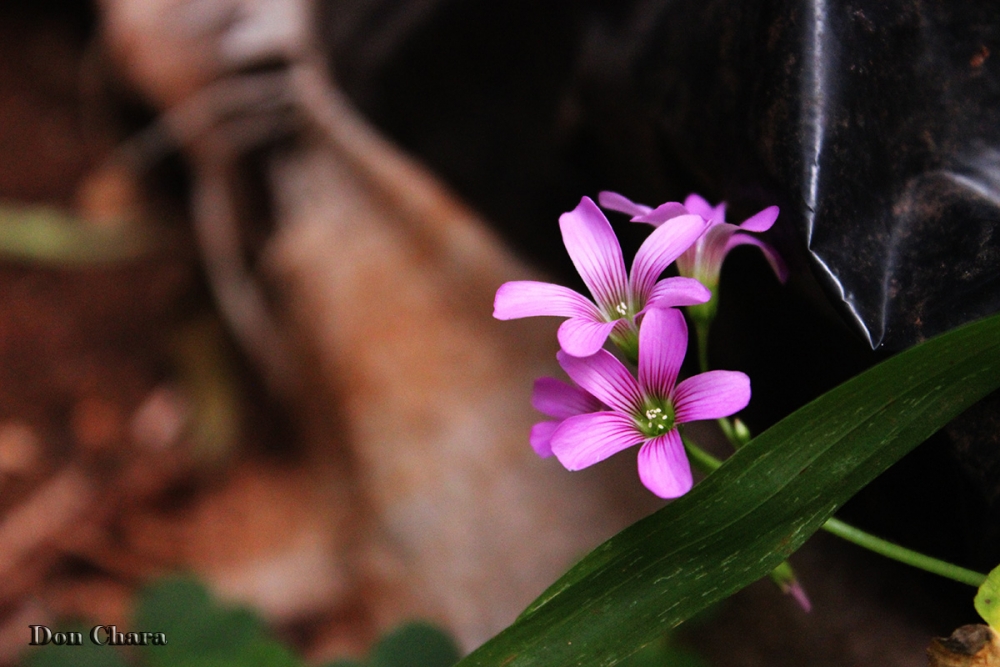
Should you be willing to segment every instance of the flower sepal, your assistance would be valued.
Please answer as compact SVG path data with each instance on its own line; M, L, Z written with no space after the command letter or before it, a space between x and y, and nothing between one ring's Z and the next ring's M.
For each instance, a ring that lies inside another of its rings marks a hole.
M692 305L686 307L686 311L696 328L701 327L710 327L717 313L718 305L718 294L717 285L706 285L712 292L712 297L706 303Z

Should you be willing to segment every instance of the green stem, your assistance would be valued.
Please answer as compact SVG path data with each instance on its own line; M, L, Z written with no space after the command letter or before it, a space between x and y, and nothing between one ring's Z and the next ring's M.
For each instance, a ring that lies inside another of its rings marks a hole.
M738 449L742 446L735 434L735 430L733 425L729 418L723 417L716 420L723 434L735 450Z
M709 323L703 319L694 319L694 324L696 335L699 366L701 374L710 370L708 358L708 343L710 328ZM736 450L742 445L735 435L733 426L729 419L724 417L716 420L723 434Z
M695 325L700 372L704 373L710 370L708 360L708 349L709 327L706 323L700 320L696 320Z
M852 543L889 558L949 579L976 587L980 586L986 579L986 575L928 556L888 541L861 530L836 518L829 518L822 527L826 531ZM685 448L691 461L698 469L707 474L716 470L722 465L722 461L703 450L687 438L683 438Z
M973 586L978 588L986 579L986 575L919 553L865 532L836 518L830 518L823 526L824 530L845 540L884 556L940 576Z
M696 468L706 475L711 473L718 469L722 465L722 461L702 449L696 444L688 438L682 436L682 440L690 461L694 464Z

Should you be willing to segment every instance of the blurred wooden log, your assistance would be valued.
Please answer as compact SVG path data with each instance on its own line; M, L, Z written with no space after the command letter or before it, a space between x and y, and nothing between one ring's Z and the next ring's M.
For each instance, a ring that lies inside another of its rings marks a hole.
M133 530L144 532L146 543L156 542L160 529L169 531L180 549L178 561L211 582L218 593L227 599L253 602L269 621L292 622L314 613L325 611L342 602L354 584L346 567L343 551L353 532L349 524L352 520L343 490L329 484L329 477L293 468L286 470L255 465L242 465L228 476L225 485L202 496L194 506L173 521L155 527L135 522Z
M539 417L529 405L533 379L554 370L555 322L542 320L500 323L491 318L494 293L502 282L531 275L441 183L379 136L329 87L320 68L306 64L295 70L298 89L319 131L275 161L272 173L279 228L270 250L270 267L288 301L296 325L312 345L322 373L338 397L361 486L392 550L406 566L404 582L414 606L394 613L433 614L454 629L467 647L476 645L506 625L574 559L631 518L602 482L602 470L570 476L554 460L540 461L527 444L528 430ZM614 484L617 492L630 484Z
M218 54L211 47L218 32L219 10L223 4L218 2L187 2L180 0L133 1L129 0L101 0L102 31L106 45L128 79L142 90L158 108L168 108L187 98L216 78L220 68Z
M175 36L162 36L154 22L131 22L135 34L111 32L137 85L166 107L202 95L211 81L250 69L254 62L285 62L289 97L308 127L289 144L265 157L276 232L261 255L271 298L265 300L243 264L235 180L241 148L230 144L223 133L189 132L188 156L195 165L199 233L211 279L224 313L276 389L287 397L316 461L324 462L330 485L344 490L354 516L347 567L378 630L410 617L428 617L443 622L470 649L503 628L577 557L655 505L637 483L633 459L570 475L553 460L538 460L528 444L529 427L540 418L528 402L534 378L555 372L555 321L496 322L491 316L495 290L504 281L533 276L444 185L378 134L335 90L322 63L308 56L312 35L308 0L204 0L188 4L188 15L221 4L236 7L234 24L224 30L193 30L185 49L203 49L214 74L207 78L199 65L169 75L142 64L182 47ZM129 14L130 0L105 0L106 12ZM290 340L301 346L297 362L282 348ZM179 6L174 0L157 0L161 10ZM241 587L215 580L235 593Z

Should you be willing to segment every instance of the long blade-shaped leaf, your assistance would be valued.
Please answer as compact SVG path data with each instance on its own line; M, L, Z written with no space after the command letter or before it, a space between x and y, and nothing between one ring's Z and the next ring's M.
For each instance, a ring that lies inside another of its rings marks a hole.
M460 662L460 666L611 666L687 618L767 574L796 549L851 496L970 405L1000 385L1000 316L995 316L932 339L869 370L800 409L746 445L691 493L609 539L558 580L511 626Z

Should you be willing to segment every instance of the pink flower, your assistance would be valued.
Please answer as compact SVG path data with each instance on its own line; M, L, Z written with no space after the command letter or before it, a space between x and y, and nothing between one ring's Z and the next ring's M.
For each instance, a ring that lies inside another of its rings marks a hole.
M551 377L542 377L535 381L531 400L533 407L540 412L555 419L555 421L543 421L534 425L530 434L530 442L535 452L541 457L545 458L552 455L551 442L552 434L564 420L572 416L599 411L606 408L598 399L579 388Z
M659 227L664 223L691 214L699 215L709 223L709 227L701 237L677 259L678 272L683 276L695 278L714 291L718 284L723 261L731 249L742 244L754 245L760 248L779 280L783 283L787 278L787 268L774 248L746 232L762 232L771 228L779 213L778 206L771 206L750 217L738 226L725 222L725 202L713 207L704 199L696 194L689 195L683 204L676 202L668 202L654 209L634 202L615 192L600 192L599 201L604 208L632 215L632 222L644 222Z
M634 445L642 444L638 456L638 472L642 483L655 494L663 498L675 498L687 492L692 486L692 473L677 426L687 422L729 416L746 406L751 396L749 378L739 371L712 371L693 376L677 385L676 380L686 351L688 335L683 315L675 309L656 309L646 312L639 334L638 380L613 355L603 349L588 358L579 358L560 352L557 356L563 369L581 388L608 406L610 410L567 417L551 434L551 450L568 470L581 470Z
M674 218L671 225L662 226L653 232L640 247L633 262L631 275L627 274L620 245L607 219L590 198L584 197L576 208L560 217L560 227L568 254L596 301L591 301L575 291L559 285L533 281L507 282L496 291L494 317L504 320L535 316L569 317L559 328L558 339L563 351L574 357L587 357L599 351L609 336L629 355L634 357L637 332L636 318L650 309L706 303L711 297L711 292L692 278L674 277L657 281L661 273L696 241L708 224L700 215L681 215Z

